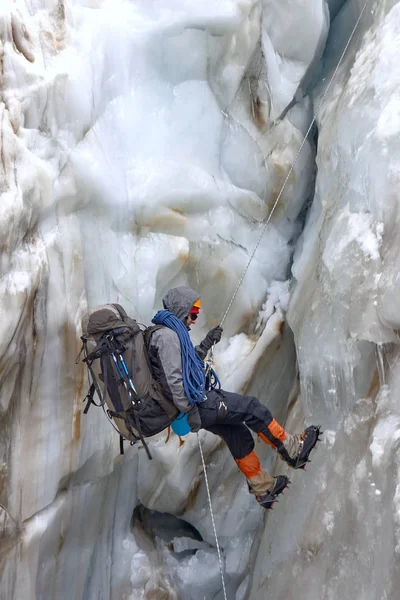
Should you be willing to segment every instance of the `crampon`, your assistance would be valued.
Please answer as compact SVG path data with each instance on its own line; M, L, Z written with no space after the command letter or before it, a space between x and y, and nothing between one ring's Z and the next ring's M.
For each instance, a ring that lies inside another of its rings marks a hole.
M277 498L280 494L284 492L285 488L290 484L290 480L286 476L280 475L275 478L275 483L274 487L272 491L267 491L266 495L260 496L256 496L256 500L263 508L268 509L272 509L275 502L277 502Z
M305 469L306 463L311 462L309 459L310 454L320 439L321 434L322 436L321 426L316 426L312 425L305 429L300 438L301 442L301 446L297 456L286 462L295 469L299 469L300 468Z

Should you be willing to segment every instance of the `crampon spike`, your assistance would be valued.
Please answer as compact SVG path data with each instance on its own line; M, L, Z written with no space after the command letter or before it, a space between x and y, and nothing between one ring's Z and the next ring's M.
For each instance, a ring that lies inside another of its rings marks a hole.
M309 462L309 456L313 449L316 445L319 439L319 426L311 425L304 430L300 437L301 443L300 448L298 452L297 457L290 458L286 458L282 457L289 465L295 469L301 469L305 470L305 464Z
M269 509L273 507L274 503L278 501L277 496L283 492L287 485L288 480L287 476L279 475L275 479L275 483L273 488L271 491L267 491L265 495L261 496L256 496L256 499L264 509Z

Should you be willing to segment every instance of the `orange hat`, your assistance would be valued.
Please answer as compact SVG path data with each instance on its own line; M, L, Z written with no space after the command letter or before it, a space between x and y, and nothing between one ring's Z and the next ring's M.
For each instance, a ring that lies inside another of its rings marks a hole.
M194 304L190 311L190 313L194 314L198 314L200 310L200 299L198 299Z

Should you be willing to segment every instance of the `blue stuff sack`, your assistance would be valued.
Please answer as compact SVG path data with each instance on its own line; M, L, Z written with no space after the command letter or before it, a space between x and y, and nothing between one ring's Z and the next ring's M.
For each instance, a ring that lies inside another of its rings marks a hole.
M175 434L176 434L181 437L187 435L191 430L187 420L187 413L180 413L176 419L171 423L171 427Z

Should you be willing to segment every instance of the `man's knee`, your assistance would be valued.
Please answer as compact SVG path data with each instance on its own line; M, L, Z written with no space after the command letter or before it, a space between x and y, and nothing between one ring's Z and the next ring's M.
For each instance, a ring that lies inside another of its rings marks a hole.
M244 458L248 455L253 452L255 446L253 436L247 429L245 435L244 432L238 432L237 438L235 435L235 439L230 441L229 447L233 456L235 460Z
M268 426L273 419L272 415L268 408L261 403L256 397L252 396L243 397L246 401L248 413L256 417L259 421Z

